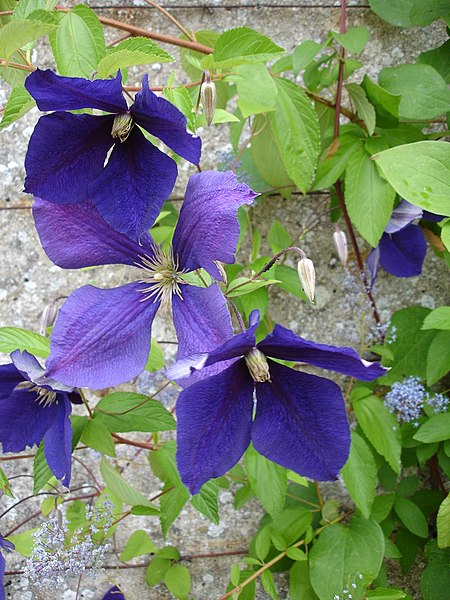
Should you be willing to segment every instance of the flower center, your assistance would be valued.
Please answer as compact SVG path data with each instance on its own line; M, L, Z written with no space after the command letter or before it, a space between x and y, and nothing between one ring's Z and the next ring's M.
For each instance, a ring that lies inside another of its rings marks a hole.
M270 375L269 366L266 358L264 354L258 349L255 347L245 354L244 358L249 371L251 376L255 382L261 382L270 381Z
M179 263L178 258L173 256L173 250L171 246L165 253L160 246L154 245L152 248L154 253L153 256L144 255L140 257L142 263L136 263L144 272L144 276L139 280L147 286L140 290L145 295L142 301L149 299L160 301L162 310L166 311L171 307L172 295L175 294L182 300L181 285L185 283L180 277L185 271L179 269Z
M23 381L16 386L16 389L19 389L31 392L37 394L36 400L40 406L46 407L53 403L56 399L57 393L54 391L48 390L39 386L33 382L29 381Z
M114 119L111 134L113 138L118 138L121 143L125 142L129 136L134 125L133 117L128 113L123 113L117 115Z

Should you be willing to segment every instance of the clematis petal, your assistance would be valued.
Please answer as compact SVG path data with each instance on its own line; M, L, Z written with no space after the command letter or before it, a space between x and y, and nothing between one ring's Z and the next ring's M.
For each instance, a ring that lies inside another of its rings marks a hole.
M72 429L70 420L71 408L70 402L65 394L60 394L58 398L57 414L53 424L47 431L44 437L44 454L49 467L57 479L61 480L64 486L69 487L71 476Z
M86 108L93 108L112 113L119 113L127 111L127 104L122 92L122 77L119 70L115 79L106 79L88 80L83 78L73 77L65 77L57 75L52 70L43 70L37 69L26 78L25 87L35 100L39 109L43 111L53 111L74 110Z
M299 372L269 360L271 382L256 383L257 408L252 428L252 441L256 450L267 458L303 476L318 480L334 480L348 458L350 443L350 435L344 400L338 385L331 381L314 375Z
M0 403L4 400L8 398L12 393L18 384L24 381L23 377L19 370L12 363L8 364L0 365Z
M372 289L375 283L378 274L380 258L380 248L378 245L376 248L372 249L367 258L367 266L368 266L371 278L370 283L370 288Z
M125 600L125 596L124 595L117 586L113 586L110 590L109 589L103 597L102 600Z
M54 403L45 406L38 404L37 394L31 391L25 390L16 390L6 399L0 399L0 441L2 445L3 452L19 452L24 450L27 446L32 447L34 444L39 445L48 429L55 422L58 406Z
M183 299L173 295L173 318L178 340L178 351L177 358L181 359L199 352L208 352L219 346L233 336L233 331L231 319L226 300L216 283L207 288L202 288L186 285L182 288ZM189 385L200 379L213 375L223 370L230 365L228 361L212 365L189 377ZM186 385L188 380L178 381L179 385Z
M181 478L192 494L197 493L205 482L212 478L221 476L236 464L249 445L252 420L253 396L253 382L243 361L238 361L227 369L214 376L196 383L181 392L176 404L177 424L177 463Z
M89 187L89 194L105 221L120 232L140 241L142 235L153 223L157 217L165 200L169 197L177 176L177 168L174 161L151 144L137 127L134 127L125 142L116 144L107 164L101 174Z
M250 204L257 194L250 189L246 184L239 183L231 171L225 172L205 171L191 176L188 185L173 239L174 254L178 256L180 264L184 269L193 270L204 267L215 279L221 280L222 276L213 261L219 261L230 264L235 262L234 255L239 234L239 226L237 216L238 208L244 204Z
M193 375L197 371L215 364L241 357L252 348L256 345L255 333L259 323L259 311L255 310L250 317L250 325L247 330L230 338L220 346L209 352L203 352L197 353L179 360L167 370L166 375L171 379L178 381L182 380L184 385L188 384L184 379Z
M393 211L390 220L385 228L385 232L390 234L398 232L415 220L422 217L422 209L411 204L407 200L402 200Z
M45 374L45 370L36 358L36 357L26 351L16 350L9 355L15 366L27 381L34 381L40 378Z
M6 562L1 552L0 553L0 600L5 600L4 578L4 575L6 566Z
M141 246L125 235L116 231L104 221L97 209L89 199L76 205L56 205L36 198L33 207L33 214L35 223L43 248L50 259L61 267L71 269L82 268L95 265L114 264L124 264L133 265L137 262L140 255L151 253L152 237L145 233L141 236Z
M426 255L426 241L423 233L421 229L418 225L410 225L399 231L391 235L387 234L383 234L379 244L380 252L380 263L384 270L397 277L412 277L420 274L422 270L422 266Z
M142 90L136 95L134 104L130 107L130 112L138 124L152 135L158 138L175 152L193 164L199 164L201 151L201 141L199 137L194 137L186 131L187 119L175 106L165 99L154 94L149 87L148 76L144 75L142 83Z
M140 290L143 283L136 282L112 289L101 289L88 285L73 292L60 310L53 332L51 342L51 352L46 364L48 376L69 385L94 389L109 387L130 380L144 369L149 354L152 321L160 304L148 300L142 301L144 297Z
M302 338L291 331L277 324L272 332L256 346L267 356L285 360L304 362L308 364L338 372L365 381L371 381L383 375L387 370L377 363L370 363L361 359L352 348L319 344Z
M13 543L6 539L0 534L0 548L1 548L7 553L8 553L15 549L15 545Z
M25 160L26 177L24 191L58 204L70 204L80 202L88 197L88 183L101 173L107 153L113 144L111 130L114 116L96 116L60 112L41 117L36 125L30 140Z

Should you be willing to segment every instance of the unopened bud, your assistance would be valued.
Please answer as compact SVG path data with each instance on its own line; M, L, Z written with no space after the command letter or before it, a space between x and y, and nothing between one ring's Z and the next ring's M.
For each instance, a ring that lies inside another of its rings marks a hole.
M210 80L209 74L206 70L205 75L205 81L201 84L200 96L204 114L206 119L206 123L208 127L211 125L214 116L216 105L216 88L215 83Z
M132 116L128 113L122 113L115 116L113 124L111 134L113 138L118 138L121 143L125 142L129 136L133 127L134 123Z
M301 259L298 263L298 274L304 291L310 302L314 304L315 280L315 271L313 263L311 260L305 257Z
M225 286L228 286L227 274L223 265L220 261L215 260L214 262L216 265L220 274L221 274L222 280L224 282Z
M52 301L51 303L46 306L41 316L40 323L40 335L46 336L47 328L53 326L55 322L58 313L58 309L56 303L56 301Z
M244 358L250 374L255 382L261 382L270 381L270 377L269 366L267 360L265 356L258 348L254 347L249 351L245 354Z
M339 259L343 267L346 267L348 258L348 254L347 241L345 233L337 228L333 235L333 242Z

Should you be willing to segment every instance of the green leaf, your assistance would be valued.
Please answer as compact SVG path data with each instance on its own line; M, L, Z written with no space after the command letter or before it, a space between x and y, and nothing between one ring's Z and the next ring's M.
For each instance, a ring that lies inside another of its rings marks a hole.
M50 350L50 340L40 335L25 329L10 327L0 328L0 351L6 353L10 353L18 349L22 351L25 350L34 355L44 358L48 357Z
M20 118L34 106L35 106L35 102L25 88L21 87L17 87L12 90L4 109L2 119L0 123L0 130L4 129Z
M60 22L59 27L54 37L52 35L51 44L57 66L60 75L89 78L97 68L99 60L98 51L98 41L95 37L89 26L82 17L72 11L64 15Z
M135 431L154 432L172 430L176 428L175 420L168 410L159 402L144 395L131 392L115 392L104 397L96 406L94 413L95 419L100 421L112 432L122 432Z
M219 515L218 498L219 486L217 482L213 480L210 480L203 485L199 493L194 495L191 499L191 504L200 512L216 525L219 525Z
M424 330L434 329L445 330L450 330L450 306L441 306L431 311L425 318L421 329Z
M21 533L9 536L6 539L12 542L15 547L15 551L27 558L29 558L32 552L35 541L33 534L37 531L37 527Z
M346 167L351 156L355 151L362 148L363 141L352 135L344 135L339 137L337 141L333 142L328 148L318 167L314 183L311 189L313 191L325 189L330 187L340 178Z
M443 243L449 252L450 252L450 220L446 220L446 221L443 225L441 231L441 239Z
M349 575L354 577L358 574L363 574L362 579L358 579L358 588L363 589L375 579L382 563L384 552L384 540L383 533L379 525L374 521L355 516L347 527L338 524L329 526L322 532L310 551L310 572L311 582L314 590L321 600L330 600L336 595L340 595L343 589L347 587Z
M14 10L13 19L27 19L31 13L39 9L49 11L53 10L57 3L57 0L19 0Z
M82 4L77 4L72 10L72 12L81 18L88 27L92 36L94 43L96 47L97 61L99 61L106 55L106 47L103 27L96 13L92 9L87 6Z
M395 192L392 186L380 176L376 167L367 152L363 148L351 153L345 175L345 200L349 215L359 232L373 247L377 246L391 215L395 197Z
M430 443L444 441L450 439L450 413L442 413L431 416L423 425L421 425L414 437L415 440L426 443Z
M353 404L355 416L364 433L379 454L385 457L390 466L396 473L400 473L401 438L396 418L389 411L378 397L371 395L354 402Z
M291 547L286 550L286 555L293 560L298 561L307 561L308 559L305 553L299 548L295 547Z
M391 493L391 494L380 495L375 497L373 503L370 517L380 523L386 519L392 509L395 498L395 494Z
M311 102L301 88L292 82L281 78L277 78L278 96L276 106L277 110L268 114L268 118L285 168L289 176L303 193L307 192L313 180L317 164L320 148L320 133L317 115Z
M262 277L268 277L277 280L276 286L285 291L307 302L307 298L303 290L299 278L297 270L285 265L274 265L271 269L262 275Z
M273 518L280 513L284 506L287 488L287 473L285 469L262 456L251 445L245 453L245 461L249 482L252 489L265 509Z
M112 457L116 456L114 443L110 432L105 425L100 420L95 418L96 419L89 419L83 432L81 438L82 443L99 452Z
M171 566L171 560L167 558L161 557L157 555L152 560L146 571L146 581L147 585L152 586L157 584L161 582L164 578L167 572Z
M184 565L177 564L170 567L165 574L165 582L170 592L179 600L188 600L191 585L190 572Z
M348 51L354 54L359 54L363 50L369 39L369 30L365 27L360 26L358 27L351 27L344 33L331 32L331 34L336 41Z
M377 470L371 450L362 437L352 431L352 440L349 458L346 464L341 471L346 486L352 499L365 518L369 518L375 495L375 491L377 483Z
M320 44L311 40L306 40L303 42L294 49L292 57L292 67L295 75L297 76L300 71L307 67L318 53L325 47L326 43L327 42Z
M450 346L450 331L439 331L435 336L429 347L427 357L427 382L429 386L433 385L439 380L447 374L450 369L450 354L449 350Z
M173 62L174 58L149 39L141 37L135 37L122 41L109 51L108 54L101 59L98 65L99 75L104 78L117 72L117 70L133 66L149 64L155 62Z
M46 23L24 19L17 19L9 22L0 29L0 57L4 59L9 59L13 53L21 48L30 42L34 41L56 29L56 25L50 23Z
M9 481L4 472L0 467L0 491L8 496L12 498L15 498L14 494L12 493Z
M437 534L438 544L439 548L445 548L450 547L450 493L444 500L440 506L437 517Z
M379 84L393 94L400 94L399 116L408 119L430 119L441 116L450 110L450 92L445 81L437 71L428 65L422 64L412 64L382 69L379 75Z
M231 285L230 290L227 295L232 298L244 295L251 293L260 288L276 283L278 283L277 280L256 280L252 281L247 277L238 277L233 280ZM236 289L233 289L239 285L243 286Z
M365 92L370 103L374 106L376 113L376 125L380 127L390 128L394 128L398 126L399 120L398 118L401 95L392 94L372 81L367 75L365 75L361 84L361 86Z
M444 44L432 50L426 52L422 52L417 59L417 63L429 65L435 69L448 84L450 83L450 62L449 58L450 54L450 40L447 40Z
M422 512L414 502L404 497L397 497L394 503L394 508L399 518L408 530L419 537L426 538L428 537L428 526L425 518Z
M375 130L376 118L375 108L369 101L364 89L359 84L351 83L346 86L350 96L350 97L356 109L357 114L364 122L367 128L369 135L372 136Z
M229 30L220 35L215 45L214 54L214 66L222 68L244 64L250 64L260 62L265 62L279 57L285 50L273 42L267 37L247 27L238 27Z
M157 509L143 494L131 486L103 456L100 465L100 471L105 482L117 498L123 502L132 506L137 505L151 507Z
M376 588L376 589L368 591L366 595L367 600L401 600L406 598L406 593L401 590L396 589L392 588Z
M260 577L263 587L269 596L274 600L278 600L278 594L275 585L272 573L268 569L262 572Z
M145 369L150 372L154 372L164 367L165 363L164 354L159 345L154 338L152 338L149 356Z
M132 533L120 555L120 560L126 562L138 556L145 554L157 553L157 549L152 541L146 532L142 530L137 530Z
M270 245L272 252L275 254L282 250L291 245L292 240L290 235L282 224L278 220L274 220L267 236L267 239Z
M414 0L410 13L410 17L412 24L422 26L420 27L425 27L431 24L432 22L440 17L448 17L450 14L450 9L447 0L428 0L426 3L421 0Z
M45 457L44 450L44 442L42 441L38 449L34 458L33 470L34 474L34 483L33 494L37 494L48 482L53 476L53 474L48 465Z
M253 114L264 113L275 109L275 106L278 92L276 86L265 65L261 63L250 65L242 65L234 68L235 75L229 76L235 82L238 94L238 106L244 119Z
M422 575L420 584L423 600L450 600L450 569L448 568L450 556L450 551L447 549L432 554L430 562L424 570ZM428 543L426 548L431 544L436 544L435 540Z
M379 17L395 26L402 27L410 27L412 23L410 19L410 12L415 0L369 0L369 4L371 8Z
M289 571L289 596L290 600L320 600L316 593L315 593L310 581L309 564L306 560L300 562L296 562Z

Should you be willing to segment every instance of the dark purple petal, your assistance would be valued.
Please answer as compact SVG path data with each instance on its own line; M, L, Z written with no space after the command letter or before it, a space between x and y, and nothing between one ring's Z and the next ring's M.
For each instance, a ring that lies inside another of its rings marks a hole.
M239 234L239 224L237 218L237 212L239 207L244 204L250 204L256 195L246 184L239 183L231 171L225 172L206 171L191 176L187 188L186 193L173 239L174 254L178 256L181 267L191 270L203 267L216 279L221 280L222 276L213 261L219 261L230 264L235 262L234 255Z
M64 486L69 487L71 476L72 429L70 420L71 408L70 402L65 394L58 395L58 409L57 414L52 426L49 427L44 437L44 452L46 460L52 472L57 479L61 480Z
M102 216L111 226L134 239L140 240L143 232L151 226L156 219L164 202L169 196L174 186L177 175L177 168L174 161L151 144L137 127L134 127L126 141L115 145L106 167L101 174L89 187L89 194Z
M192 494L197 493L206 481L224 474L238 462L249 444L252 421L253 396L254 384L243 361L239 361L217 375L198 382L181 392L176 404L177 426L177 463L181 478Z
M25 161L26 176L25 183L25 191L57 204L68 204L80 202L88 197L88 183L101 173L107 153L113 144L111 130L114 116L98 116L74 114L61 112L44 116L40 118L31 136Z
M73 292L60 310L52 335L51 344L51 352L46 364L48 376L69 385L94 389L109 387L129 380L144 370L150 347L151 325L159 304L147 299L139 290L143 288L143 284L137 281L118 288L104 290L88 285Z
M0 555L0 600L5 600L4 578L4 576L6 564L5 558L3 556L1 552Z
M390 220L385 229L385 233L396 233L408 225L414 220L422 217L422 209L411 204L407 200L402 200L393 211Z
M422 219L433 222L438 222L442 220L447 217L443 215L439 215L425 210L423 210Z
M158 138L179 155L194 164L199 164L201 151L201 141L199 137L194 137L186 131L187 119L176 107L164 98L156 96L149 87L147 74L145 75L142 84L142 90L136 95L134 104L130 107L130 111L137 123L154 136Z
M256 383L257 406L255 419L252 428L252 441L256 450L270 460L309 478L319 480L334 480L348 458L350 443L350 435L344 400L338 385L329 380L309 374L299 372L269 360L271 383Z
M234 335L229 311L226 300L216 283L207 288L203 288L187 285L182 287L183 300L174 294L173 299L173 318L178 340L178 349L177 360L202 352L206 353L221 345ZM216 374L228 367L230 362L226 361L207 367L200 372L192 375L188 380L178 381L179 385L190 385L200 379Z
M8 399L18 384L24 381L24 378L18 369L12 364L7 364L3 365L0 365L0 402L6 399Z
M425 237L421 229L418 225L410 225L394 234L383 234L379 244L380 254L380 263L384 270L397 277L412 277L420 274L427 250Z
M183 385L188 384L184 379L190 376L197 371L220 362L227 361L243 356L247 352L256 345L255 332L259 324L259 311L252 311L253 319L251 316L250 326L246 331L230 338L221 345L210 352L202 352L191 355L178 361L167 370L166 374L168 378L178 381L183 379Z
M367 258L367 264L370 274L370 288L372 289L375 283L378 274L380 258L380 249L378 245L376 248L372 249Z
M302 338L291 331L277 324L272 332L261 342L257 346L266 356L286 360L302 362L334 371L365 381L371 381L383 375L387 370L375 362L370 363L361 359L352 348L319 344Z
M31 391L19 389L11 394L8 399L0 399L0 441L2 445L3 452L20 452L28 446L39 445L48 429L52 426L57 416L58 406L54 402L46 406L39 405L37 393Z
M124 595L117 586L113 586L103 597L102 600L126 600Z
M1 548L7 553L8 553L15 549L15 545L13 543L6 539L0 534L0 548Z
M26 78L25 87L35 100L39 109L43 111L53 111L74 110L86 108L93 108L112 113L119 113L127 111L127 105L122 92L122 79L120 70L114 79L101 80L101 79L91 81L83 78L59 76L50 70L43 70L37 69Z
M151 253L152 240L150 235L145 233L141 236L142 245L138 244L125 235L116 231L104 221L97 209L90 200L74 205L58 205L36 198L33 207L33 212L35 223L43 248L50 259L60 267L72 269L105 264L123 264L134 265L138 260L140 255Z

